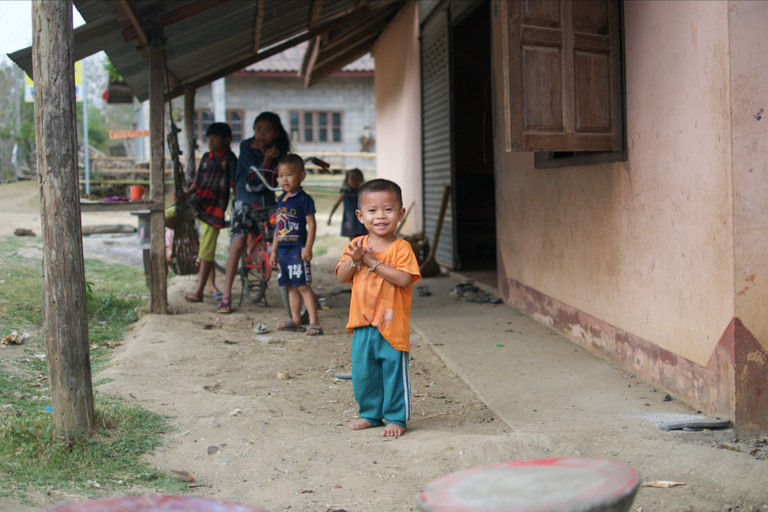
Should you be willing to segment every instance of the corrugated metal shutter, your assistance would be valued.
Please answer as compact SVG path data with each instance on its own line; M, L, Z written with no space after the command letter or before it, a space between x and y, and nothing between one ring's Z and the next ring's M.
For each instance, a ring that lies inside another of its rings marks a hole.
M424 230L429 242L433 244L433 238L445 185L452 185L451 176L450 85L448 22L447 11L443 9L437 12L421 29L422 100L423 187L424 199ZM450 200L445 214L436 254L437 262L442 266L454 269L453 226L452 200Z

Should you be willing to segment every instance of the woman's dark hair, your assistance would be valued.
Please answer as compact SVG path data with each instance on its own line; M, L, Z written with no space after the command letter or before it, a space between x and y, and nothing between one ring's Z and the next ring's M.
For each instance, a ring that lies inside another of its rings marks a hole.
M345 177L343 186L346 187L348 184L350 175L354 174L358 174L360 177L361 181L364 181L364 176L362 172L359 168L354 168L349 170L345 173Z
M271 123L274 130L279 133L274 141L275 146L280 152L280 156L284 156L291 151L291 146L290 139L282 124L280 117L276 114L272 112L263 112L258 115L254 122L254 127L260 120L265 120Z

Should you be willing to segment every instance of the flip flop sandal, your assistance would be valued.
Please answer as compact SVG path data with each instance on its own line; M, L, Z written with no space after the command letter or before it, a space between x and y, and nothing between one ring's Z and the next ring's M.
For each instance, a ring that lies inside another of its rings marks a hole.
M480 289L470 283L465 283L458 285L451 290L451 295L457 296L461 296L466 293L469 292L473 293L478 291Z
M184 297L187 302L192 303L202 303L204 299L195 296L193 295L185 295Z
M265 324L261 323L257 323L254 329L255 333L259 335L264 334L270 332L270 328Z
M476 303L487 303L491 302L491 297L487 294L478 294L475 300Z
M315 324L310 324L307 328L306 336L316 336L323 335L323 329L319 326Z
M219 290L213 292L213 297L216 299L222 299L223 297L223 292Z
M293 320L287 320L282 322L284 327L277 327L278 332L279 331L300 332L305 330L304 328L296 325Z
M478 296L473 292L464 292L463 297L464 301L469 302L474 302L477 300Z
M428 289L428 287L424 286L422 286L417 288L417 292L418 296L423 297L432 295L432 294Z
M218 313L223 314L230 314L232 311L231 302L229 298L227 297L223 297L225 298L222 298L218 306L217 311Z

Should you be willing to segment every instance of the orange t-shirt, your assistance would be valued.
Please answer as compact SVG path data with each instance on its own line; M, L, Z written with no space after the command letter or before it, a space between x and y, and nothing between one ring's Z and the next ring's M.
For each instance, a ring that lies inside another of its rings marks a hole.
M412 297L412 285L421 280L418 263L409 242L398 239L383 251L374 253L377 260L388 266L412 275L411 285L404 287L396 286L372 271L365 279L368 267L361 265L361 270L355 273L351 281L352 289L349 318L347 329L352 334L355 327L375 326L394 349L405 352L410 352L410 313ZM335 272L350 257L345 254L337 266ZM362 243L363 247L368 247L368 235L364 235ZM346 251L351 253L351 242Z

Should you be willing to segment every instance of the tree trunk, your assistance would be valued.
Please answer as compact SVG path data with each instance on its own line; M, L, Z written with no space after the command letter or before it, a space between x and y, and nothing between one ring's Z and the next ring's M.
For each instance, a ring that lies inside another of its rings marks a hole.
M32 4L33 32L33 71L35 82L35 123L37 147L38 174L40 183L43 261L42 312L53 413L53 422L56 435L65 440L87 436L92 428L94 413L89 352L86 293L80 213L76 137L76 114L72 14L72 0L34 0Z

